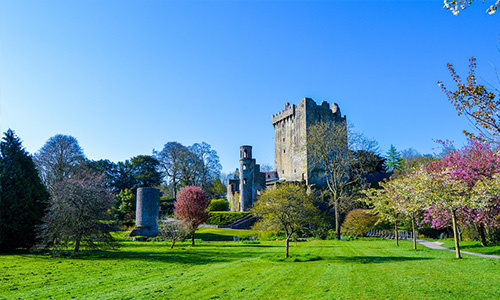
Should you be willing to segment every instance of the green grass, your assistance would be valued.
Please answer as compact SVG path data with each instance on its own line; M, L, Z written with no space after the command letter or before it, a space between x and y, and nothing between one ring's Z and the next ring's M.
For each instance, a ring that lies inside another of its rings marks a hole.
M486 247L482 247L479 241L461 241L460 244L460 248L462 251L466 251L476 253L488 254L493 255L500 255L500 245L496 244L497 245L487 245ZM443 240L444 242L441 246L452 249L455 249L454 240L452 239Z
M34 254L0 254L0 299L236 299L500 299L500 260L475 257L467 255L461 260L454 259L454 252L425 249L421 247L416 251L411 249L411 242L401 241L397 248L392 240L313 241L291 244L290 252L292 261L275 261L268 258L284 256L284 243L279 241L263 241L259 244L245 244L238 242L203 241L198 239L196 247L189 247L189 241L178 243L173 250L168 249L169 242L132 242L120 236L121 249L96 252L74 258ZM205 234L231 236L246 233L204 228L197 234L200 239ZM308 261L300 261L300 258L315 258Z

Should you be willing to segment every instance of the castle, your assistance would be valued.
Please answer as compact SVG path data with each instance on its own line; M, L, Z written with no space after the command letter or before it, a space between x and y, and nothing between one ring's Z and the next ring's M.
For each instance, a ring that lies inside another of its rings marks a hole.
M321 170L311 163L311 157L307 150L307 134L310 127L319 121L346 125L346 117L341 115L339 106L334 102L330 108L329 102L323 101L319 106L312 98L303 98L298 105L286 103L284 110L272 116L272 124L275 130L275 172L261 172L260 167L252 156L252 146L240 146L240 170L239 179L232 179L228 180L227 198L232 205L232 210L244 211L249 209L257 199L258 193L267 187L271 187L278 182L302 182L309 186L324 186L325 182Z

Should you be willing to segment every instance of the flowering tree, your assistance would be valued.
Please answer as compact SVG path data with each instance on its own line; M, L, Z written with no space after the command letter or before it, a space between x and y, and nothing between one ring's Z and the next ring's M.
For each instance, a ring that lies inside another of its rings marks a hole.
M195 246L194 234L198 226L204 222L209 218L209 214L206 211L209 201L204 192L200 187L194 186L186 186L181 190L177 196L177 199L174 205L174 213L182 222L187 231L191 233L192 246Z
M443 9L445 9L452 12L455 16L459 14L461 8L463 10L471 6L474 1L475 0L444 0L444 4ZM486 11L487 13L491 15L495 13L499 6L500 2L499 0L498 0L491 4ZM483 4L486 0L482 0Z
M400 218L398 209L393 202L393 198L388 197L386 190L385 189L369 189L362 192L368 197L365 202L372 207L373 213L379 216L380 220L386 221L393 224L395 233L396 241L396 245L399 246L399 240L398 231L397 227L399 218ZM387 184L382 184L383 188L387 186Z
M479 131L482 136L481 139L486 139L493 140L497 139L500 133L500 114L497 96L493 91L489 90L483 85L478 84L475 74L476 60L473 56L469 61L469 74L467 78L467 82L463 83L461 78L456 72L452 64L448 63L447 66L453 79L457 85L457 89L453 91L448 90L440 80L438 84L445 93L450 101L455 107L459 115L465 115L473 126ZM465 134L470 137L475 137L474 134L464 130ZM500 91L496 90L497 94Z
M427 170L432 173L443 173L446 169L446 177L451 180L462 181L467 185L467 193L469 198L474 196L474 186L484 178L484 180L491 179L493 175L500 172L500 158L490 144L483 143L474 139L469 139L468 144L461 149L450 151L439 160L435 161L428 165ZM496 198L488 198L488 203L479 208L470 207L467 203L462 207L456 210L456 216L459 222L463 225L473 225L481 240L482 246L486 245L486 241L485 228L492 227L496 228L500 226L500 221L497 217L500 213L499 200ZM430 223L433 228L444 228L449 226L452 222L453 217L449 211L439 206L432 206L424 212L424 221Z

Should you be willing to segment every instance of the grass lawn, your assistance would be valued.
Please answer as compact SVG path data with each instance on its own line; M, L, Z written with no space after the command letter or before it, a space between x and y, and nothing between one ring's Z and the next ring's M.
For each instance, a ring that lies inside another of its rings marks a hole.
M87 256L72 258L30 254L0 254L0 299L241 299L500 299L500 260L475 257L467 255L461 260L454 259L454 253L423 248L416 251L411 249L411 242L401 240L401 246L396 247L391 240L320 241L299 242L297 246L292 243L291 254L299 257L319 256L320 260L301 262L282 262L269 259L284 254L283 241L265 241L258 244L247 244L229 241L204 241L198 238L196 247L189 247L189 241L177 244L173 251L168 248L168 242L133 242L122 239L120 249L94 252ZM217 235L224 236L241 235L246 231L235 234L229 230L202 229L197 236Z
M460 249L463 251L467 251L477 253L487 254L494 255L500 255L500 245L489 245L485 247L482 247L479 241L461 241L460 244ZM452 249L455 249L454 240L452 239L443 240L444 242L441 246Z

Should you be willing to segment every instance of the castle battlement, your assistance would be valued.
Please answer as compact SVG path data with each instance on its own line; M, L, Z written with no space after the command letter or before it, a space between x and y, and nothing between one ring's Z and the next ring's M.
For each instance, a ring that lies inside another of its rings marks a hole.
M285 105L285 109L276 114L275 113L272 117L272 124L274 125L282 120L295 115L296 106L295 104L291 105L287 102Z

